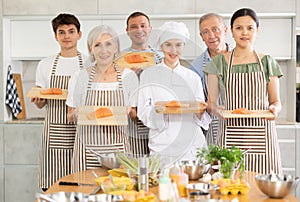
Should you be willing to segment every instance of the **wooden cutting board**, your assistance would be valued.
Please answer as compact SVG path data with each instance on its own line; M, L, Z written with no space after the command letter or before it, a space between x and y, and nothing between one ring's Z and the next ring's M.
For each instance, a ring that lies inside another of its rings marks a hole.
M67 99L68 91L64 89L62 89L63 94L61 95L45 95L40 93L41 90L47 90L44 88L33 87L33 89L32 87L28 93L27 91L26 97L30 98L37 97L45 99L50 99L65 100Z
M194 113L198 113L202 112L206 110L206 106L201 102L197 101L180 101L180 103L181 107L166 107L166 104L170 102L168 101L160 101L155 103L155 109L157 113L168 114L179 114Z
M98 106L83 106L79 108L78 115L78 119L77 124L80 125L128 125L128 117L126 111L126 107L121 106L119 107L115 106L113 107L109 107L112 111L113 112L113 116L98 118L94 117L94 112L100 107Z
M133 68L133 67L145 69L146 68L152 66L156 64L153 52L128 52L123 54L115 61L116 63L119 67L128 68ZM147 61L140 63L130 63L126 62L125 57L125 56L134 55L132 54L137 54L142 55L145 59Z
M220 113L224 118L274 118L274 114L273 114L268 110L252 110L253 113L251 114L235 114L231 112L234 110L221 110Z
M26 117L26 110L24 98L23 91L23 89L21 75L19 74L13 74L14 79L15 81L18 94L20 100L21 108L22 106L22 111L17 115L17 119L25 119Z

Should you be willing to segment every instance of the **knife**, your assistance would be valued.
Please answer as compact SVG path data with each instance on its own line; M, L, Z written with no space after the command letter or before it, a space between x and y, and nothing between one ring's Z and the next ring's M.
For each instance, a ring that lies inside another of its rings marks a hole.
M99 187L96 187L90 195L95 195L101 190L101 186L97 186Z
M75 186L96 186L96 184L81 183L75 182L60 181L59 184L60 185Z

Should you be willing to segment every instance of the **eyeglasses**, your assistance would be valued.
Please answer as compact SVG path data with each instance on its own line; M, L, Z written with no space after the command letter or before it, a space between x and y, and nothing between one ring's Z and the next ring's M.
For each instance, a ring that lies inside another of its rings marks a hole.
M206 37L209 36L210 32L212 32L214 34L219 34L221 31L221 29L217 27L215 27L210 30L207 29L199 33L201 34L201 35Z

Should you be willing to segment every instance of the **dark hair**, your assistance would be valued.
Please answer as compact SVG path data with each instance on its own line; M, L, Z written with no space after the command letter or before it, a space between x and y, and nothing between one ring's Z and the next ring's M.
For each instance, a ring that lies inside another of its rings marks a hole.
M137 11L139 12L135 12L129 15L126 22L126 26L128 27L129 20L132 18L133 18L137 17L142 16L146 17L150 25L150 20L148 16L144 13Z
M80 32L80 23L76 16L72 15L73 14L62 13L60 14L52 20L52 27L55 34L57 30L60 25L71 25L71 24L75 25L75 28L76 26L78 32Z
M257 27L259 27L259 20L256 14L252 9L248 8L243 8L238 10L232 15L230 23L232 29L234 21L239 17L248 16L250 16L256 23Z

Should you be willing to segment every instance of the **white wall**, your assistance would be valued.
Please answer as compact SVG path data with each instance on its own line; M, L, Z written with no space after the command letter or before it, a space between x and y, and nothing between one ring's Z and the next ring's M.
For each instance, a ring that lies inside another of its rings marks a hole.
M83 36L79 43L79 48L82 52L87 53L86 44L87 33L95 26L101 24L108 24L114 27L119 34L122 48L128 47L130 43L125 31L125 25L127 16L133 11L140 10L150 15L151 23L154 29L150 42L154 44L155 40L155 31L164 21L169 20L184 21L187 25L191 34L191 38L184 53L184 57L189 60L193 60L197 56L205 49L205 46L200 38L198 28L198 21L201 15L207 12L217 12L224 16L225 20L229 24L230 17L235 10L242 7L251 7L258 13L261 25L255 46L258 51L275 57L280 63L285 74L280 80L281 88L280 92L283 103L283 109L279 116L277 122L287 124L295 123L295 105L296 65L295 61L296 53L295 40L297 20L299 17L295 15L300 9L296 5L300 0L280 0L275 3L271 0L261 1L260 0L248 1L230 0L232 1L215 0L207 2L195 0L184 1L168 0L167 7L164 1L156 0L132 0L128 1L106 0L91 0L87 1L79 0L65 0L63 5L59 4L57 0L46 6L45 2L38 0L29 0L25 1L17 0L3 0L3 38L2 47L4 51L2 61L3 70L1 78L5 77L8 64L12 64L14 72L21 72L24 86L23 92L27 92L34 83L34 78L35 66L40 59L49 55L58 52L58 47L53 35L50 22L52 18L60 12L70 12L76 14L79 18L82 24ZM28 117L43 116L43 113L34 108L28 99L25 100ZM6 121L12 119L4 104L0 109L2 119ZM235 45L229 32L226 40L233 46ZM6 95L2 88L2 93L1 100ZM7 83L3 78L2 82L4 87Z

